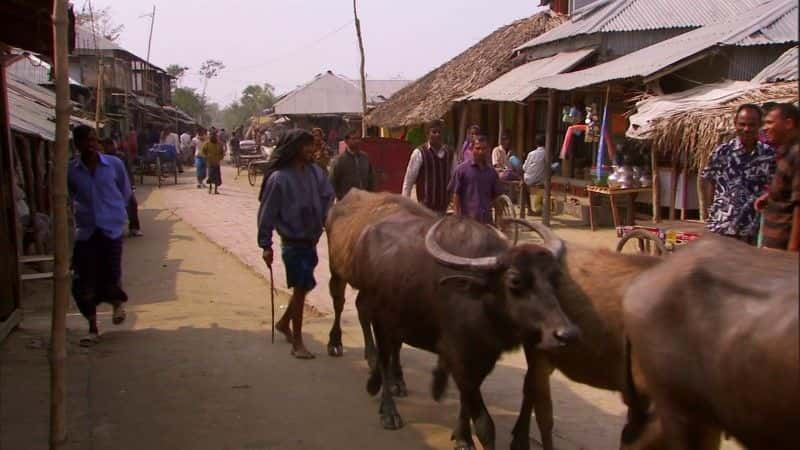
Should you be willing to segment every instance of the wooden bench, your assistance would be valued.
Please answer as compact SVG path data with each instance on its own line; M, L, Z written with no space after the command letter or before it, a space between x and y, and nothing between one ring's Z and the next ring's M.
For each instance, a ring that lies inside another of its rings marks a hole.
M54 255L25 255L19 257L19 264L29 264L45 262L54 262ZM53 272L40 272L42 273L24 274L20 274L20 281L30 281L46 279L53 279Z

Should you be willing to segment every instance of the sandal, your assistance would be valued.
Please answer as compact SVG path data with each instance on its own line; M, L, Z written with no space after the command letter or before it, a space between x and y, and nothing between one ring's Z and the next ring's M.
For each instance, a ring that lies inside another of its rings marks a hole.
M121 324L125 321L127 313L125 309L124 304L120 303L113 306L112 324L117 325Z
M315 358L315 355L311 353L307 350L306 349L298 350L292 349L291 351L291 355L296 358L299 359L309 360Z
M90 347L96 344L100 341L100 336L96 333L90 333L86 336L82 337L79 341L79 345L82 347Z

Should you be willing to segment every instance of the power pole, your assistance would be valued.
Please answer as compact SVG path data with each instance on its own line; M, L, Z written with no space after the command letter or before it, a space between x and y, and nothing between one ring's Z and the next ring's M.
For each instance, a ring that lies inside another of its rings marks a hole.
M365 56L362 36L359 17L358 17L356 1L358 0L353 0L353 8L356 31L359 45L360 55L360 74L361 80L362 102L362 136L366 138L367 132L367 126L366 122L367 108L366 83L365 68Z
M143 89L146 94L148 88L150 79L150 63L149 65L152 39L153 32L156 7L157 6L153 5L153 9L150 15L151 21L148 42L146 57L146 62L144 75L143 80Z
M95 123L95 127L98 133L103 119L102 114L104 99L104 64L102 50L99 48L97 40L97 28L93 13L92 3L88 0L87 4L89 9L92 32L98 65L97 76L96 100Z
M54 282L51 326L50 373L50 419L49 446L50 450L62 450L66 448L67 441L66 420L66 390L65 386L66 372L66 316L70 292L67 205L67 174L69 127L69 119L71 112L68 78L68 7L67 0L53 0L53 11L54 61L56 96L56 126L53 169L52 174L52 195L54 246Z

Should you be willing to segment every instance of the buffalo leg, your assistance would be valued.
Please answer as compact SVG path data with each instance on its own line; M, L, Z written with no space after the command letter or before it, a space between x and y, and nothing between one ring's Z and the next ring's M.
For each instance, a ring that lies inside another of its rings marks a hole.
M523 400L517 421L512 431L513 437L511 450L530 450L530 425L531 413L535 410L537 423L542 439L543 450L554 450L552 437L553 421L553 411L550 391L549 378L552 370L542 358L536 356L536 352L533 346L525 344L524 349L528 367L524 381L523 394Z
M453 368L452 374L460 392L461 406L471 418L475 428L475 433L485 450L495 450L495 425L484 403L480 390L482 382L494 366L494 362L482 365L476 361L469 361L459 364L448 362L447 366ZM462 446L457 437L455 450L470 449L475 447ZM460 417L457 430L462 429ZM471 438L466 444L471 444Z
M379 369L382 379L383 388L379 413L380 414L382 426L386 429L395 430L403 427L403 423L402 419L397 410L392 393L392 389L388 388L394 383L391 365L392 350L396 339L392 336L390 331L386 329L377 322L373 322L377 347Z
M470 422L471 418L467 408L467 402L462 394L458 420L451 439L454 441L454 450L475 450L474 442L472 438Z
M345 291L347 283L340 277L332 272L329 288L333 303L334 311L335 315L334 322L329 335L329 342L327 346L328 354L333 357L341 357L343 353L341 322L341 316L345 302Z
M377 366L377 358L370 317L368 312L367 297L365 293L360 291L356 298L356 307L357 309L359 322L363 333L365 349L364 357L367 361L371 370L375 370Z
M663 428L665 441L670 443L670 450L718 450L721 440L721 434L719 430L699 423L694 423L686 418L672 413L672 408L666 407L659 410L659 414Z
M392 352L391 362L393 374L393 378L395 382L392 386L393 395L397 397L407 397L408 393L407 386L405 382L400 361L400 351L403 343L398 342Z
M360 291L357 296L356 300L359 322L361 326L364 338L365 346L365 359L367 360L369 368L369 377L367 383L366 389L369 395L374 396L380 391L382 384L382 377L378 360L378 354L373 336L371 321L368 308L369 308L368 301L369 296L365 292Z

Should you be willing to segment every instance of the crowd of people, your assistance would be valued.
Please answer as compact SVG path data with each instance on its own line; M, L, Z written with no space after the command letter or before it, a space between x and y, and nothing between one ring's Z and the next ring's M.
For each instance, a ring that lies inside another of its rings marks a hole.
M287 277L287 285L294 291L290 303L275 327L292 345L292 356L303 359L314 358L302 342L302 312L306 296L316 285L314 270L318 262L316 246L322 234L327 213L333 202L341 199L353 188L373 192L378 189L375 168L361 148L362 134L360 130L350 130L344 135L343 150L332 160L321 129L315 128L311 133L301 130L291 130L279 139L268 163L259 196L258 227L258 245L262 249L264 262L271 267L274 260L273 233L277 232L281 239L281 253ZM499 146L490 153L488 138L475 126L471 127L460 151L456 152L443 142L441 121L428 123L427 141L412 152L403 182L402 195L410 197L415 190L417 199L425 207L444 215L452 204L456 214L487 224L492 222L492 203L503 191L500 181L511 168L506 158L510 149L510 133L506 133ZM543 142L536 150L525 175L534 184L542 182ZM518 177L522 178L522 165L518 164Z
M89 335L81 342L91 344L97 340L96 304L106 301L114 306L113 321L120 324L125 318L124 302L128 299L120 284L122 240L127 225L129 236L141 236L131 167L140 150L156 142L176 146L182 155L193 157L198 188L208 187L209 194L218 194L222 181L220 165L229 142L238 142L237 132L228 137L224 131L199 129L194 137L165 128L160 135L148 129L139 134L132 130L122 139L98 139L94 130L83 125L72 130L76 156L71 160L68 175L77 232L73 262L76 277L72 294L89 323ZM258 243L267 266L274 264L273 231L281 237L281 252L289 288L294 289L289 306L275 327L292 343L292 355L300 359L314 358L302 341L302 316L306 295L317 285L313 274L318 261L316 249L330 206L354 188L372 192L378 188L375 168L363 151L361 130L349 130L344 136L342 151L334 158L320 128L311 131L291 130L280 136L269 159L259 194ZM800 156L797 107L790 104L770 105L766 111L757 105L745 104L737 109L734 120L736 137L715 149L700 174L704 187L704 199L708 209L707 228L712 232L764 247L793 251L800 249ZM511 132L502 132L499 144L490 151L488 139L476 125L470 128L458 152L443 143L441 121L428 123L426 142L412 151L402 186L402 195L410 197L415 190L418 202L437 213L446 214L451 205L456 214L487 224L492 222L492 203L503 191L501 180L521 180L526 187L544 183L546 159L543 136L536 136L534 149L527 154L524 163L511 149Z

